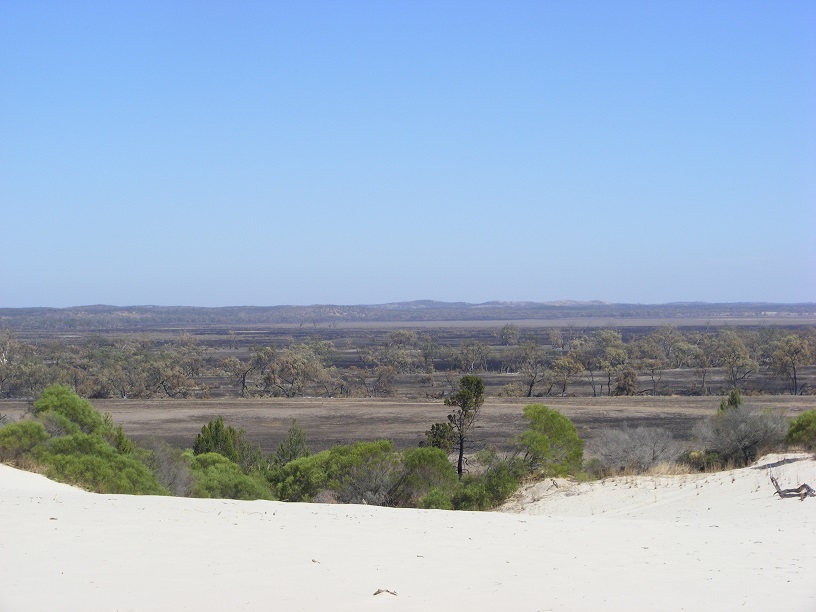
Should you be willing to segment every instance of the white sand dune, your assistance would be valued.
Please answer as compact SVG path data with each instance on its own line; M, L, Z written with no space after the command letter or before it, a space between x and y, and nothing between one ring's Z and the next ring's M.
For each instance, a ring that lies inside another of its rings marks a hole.
M816 610L816 499L779 499L767 478L770 465L784 488L807 482L816 487L816 463L806 455L768 456L755 467L712 475L610 479L595 483L564 483L556 490L549 481L525 489L500 512L476 513L392 509L361 506L247 502L91 494L0 465L0 611L57 610L531 610Z

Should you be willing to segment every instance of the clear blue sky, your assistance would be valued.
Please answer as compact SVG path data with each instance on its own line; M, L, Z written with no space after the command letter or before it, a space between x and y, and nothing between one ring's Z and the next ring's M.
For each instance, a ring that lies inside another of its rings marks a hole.
M816 301L816 3L811 1L557 2L359 2L95 2L4 0L0 5L0 306L189 305L361 304L420 299L455 301L593 299L617 302L722 301Z

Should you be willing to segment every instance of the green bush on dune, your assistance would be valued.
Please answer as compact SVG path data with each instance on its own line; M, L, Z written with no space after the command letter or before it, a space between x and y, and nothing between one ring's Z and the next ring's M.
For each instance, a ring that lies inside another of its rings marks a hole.
M195 481L191 494L196 497L238 499L238 500L273 499L272 493L261 473L245 474L239 465L218 453L211 452L195 455L189 451L184 455L189 462Z
M433 491L437 491L436 495L447 493L449 497L458 484L458 476L455 467L450 462L446 453L439 448L423 447L405 450L401 455L401 472L393 491L392 496L394 505L408 507L414 507Z
M64 385L53 385L45 389L33 405L35 416L42 416L48 412L63 418L70 424L69 429L76 431L77 429L87 434L92 433L103 433L106 429L106 422L102 414L97 411L89 401L79 397L71 388Z
M12 423L0 429L0 457L19 461L24 459L39 465L50 478L102 493L167 494L166 489L159 484L151 471L137 456L135 444L127 438L121 427L115 427L109 415L100 414L89 401L80 398L71 388L61 385L54 385L45 389L33 406L33 419Z
M33 449L32 455L35 460L46 468L46 475L52 479L77 485L89 490L100 493L145 494L167 495L166 490L159 485L151 471L141 462L133 456L121 453L103 438L95 434L76 433L68 436L53 438Z
M396 475L398 463L391 441L382 440L371 442L360 442L350 445L340 445L313 455L293 460L281 467L270 471L269 480L276 488L279 498L288 501L310 501L321 491L330 491L341 501L352 503L369 503L379 505L385 504Z
M816 408L803 413L791 421L786 437L786 442L791 445L801 446L809 450L816 450Z
M584 444L571 420L560 413L541 404L532 404L524 407L524 417L528 423L528 429L519 437L518 444L523 454L523 459L532 471L539 471L548 476L560 476L577 473L582 468Z
M238 464L245 473L265 467L266 463L259 446L251 444L247 439L244 429L237 430L231 426L224 426L223 418L220 416L206 423L194 440L193 451L196 455L207 453L217 453Z
M0 461L16 460L29 453L38 445L46 441L49 437L42 423L35 421L21 421L12 423L0 428Z

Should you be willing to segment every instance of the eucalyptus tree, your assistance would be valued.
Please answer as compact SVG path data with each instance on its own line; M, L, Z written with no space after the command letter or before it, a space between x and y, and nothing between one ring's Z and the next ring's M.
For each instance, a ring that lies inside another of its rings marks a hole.
M458 449L457 472L460 480L463 472L464 450L468 435L477 421L481 407L484 401L484 384L481 378L477 376L470 375L460 378L458 392L445 399L445 405L453 409L447 418L455 433Z

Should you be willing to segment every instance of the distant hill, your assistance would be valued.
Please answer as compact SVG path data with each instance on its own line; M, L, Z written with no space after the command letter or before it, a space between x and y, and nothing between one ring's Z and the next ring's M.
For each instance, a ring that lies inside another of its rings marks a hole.
M376 305L248 306L222 307L152 306L133 306L127 307L96 305L65 308L0 308L0 329L21 330L83 330L148 329L191 326L243 326L250 325L333 324L368 322L409 323L413 322L547 320L593 318L624 319L642 318L674 320L688 318L723 319L748 319L813 318L816 324L816 304L732 303L711 303L689 302L651 305L637 304L611 304L597 301L517 302L496 301L478 304L419 300Z

